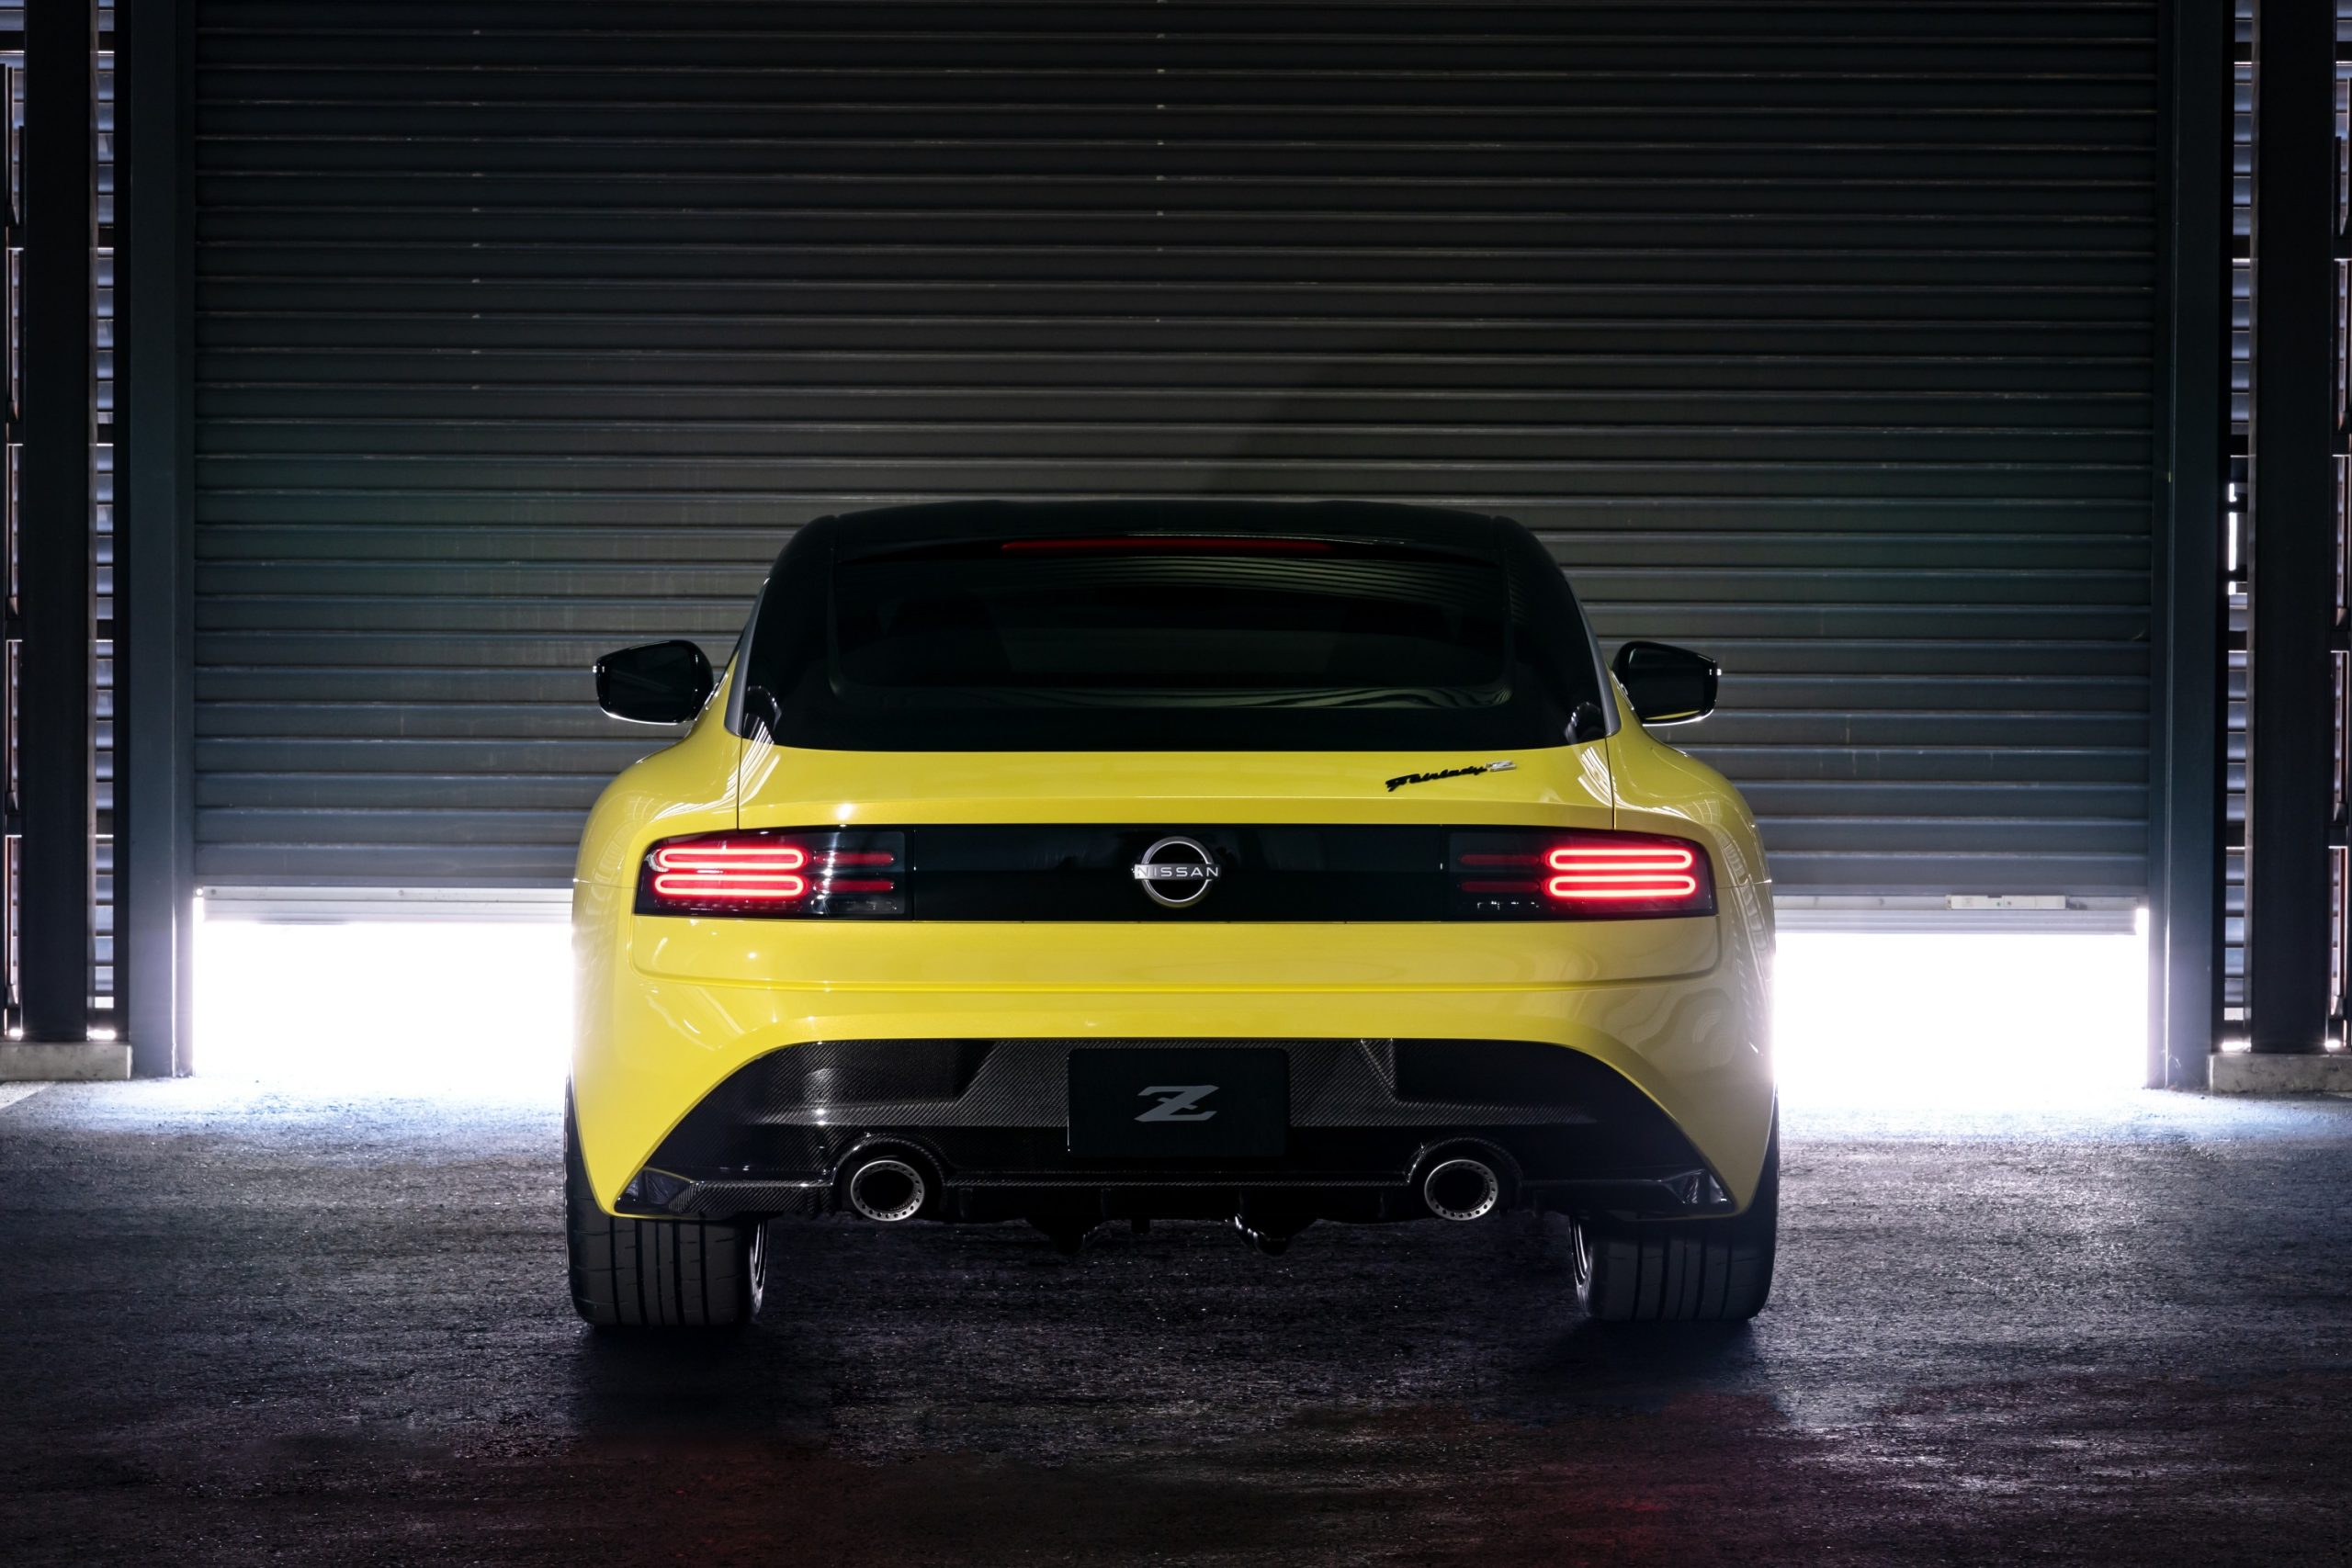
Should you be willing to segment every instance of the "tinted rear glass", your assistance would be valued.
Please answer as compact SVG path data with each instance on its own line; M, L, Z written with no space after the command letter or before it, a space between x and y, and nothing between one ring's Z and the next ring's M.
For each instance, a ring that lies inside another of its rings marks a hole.
M785 744L851 750L1358 749L1561 744L1575 704L1594 699L1589 638L1555 570L1541 562L1554 592L1532 594L1506 555L1404 541L1260 533L1155 533L1112 535L1035 534L864 548L852 537L823 552L788 551L766 599L746 662L751 682L770 694Z

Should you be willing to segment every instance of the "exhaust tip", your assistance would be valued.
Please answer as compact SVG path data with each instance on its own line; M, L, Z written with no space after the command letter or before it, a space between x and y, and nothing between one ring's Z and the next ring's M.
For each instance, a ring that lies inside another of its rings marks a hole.
M922 1172L906 1161L887 1157L869 1160L853 1173L847 1185L847 1197L854 1211L866 1219L881 1223L896 1223L911 1218L922 1208L928 1195L927 1184Z
M1483 1161L1467 1157L1451 1157L1431 1167L1422 1183L1422 1198L1432 1215L1452 1222L1470 1222L1485 1217L1498 1206L1501 1195L1500 1180L1493 1168Z

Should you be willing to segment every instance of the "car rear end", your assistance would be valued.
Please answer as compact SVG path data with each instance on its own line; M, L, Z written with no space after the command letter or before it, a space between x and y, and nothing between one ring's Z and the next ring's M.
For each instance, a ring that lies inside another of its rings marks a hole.
M836 1211L876 1222L1030 1220L1068 1244L1106 1219L1228 1218L1270 1249L1312 1221L1478 1220L1519 1207L1635 1224L1738 1216L1768 1186L1772 1111L1765 1000L1770 893L1751 820L1722 780L1627 723L1571 594L1532 537L1505 521L1398 508L1169 507L922 508L809 525L779 559L726 682L688 738L616 781L583 841L576 903L582 982L573 1092L582 1185L605 1216L705 1224Z

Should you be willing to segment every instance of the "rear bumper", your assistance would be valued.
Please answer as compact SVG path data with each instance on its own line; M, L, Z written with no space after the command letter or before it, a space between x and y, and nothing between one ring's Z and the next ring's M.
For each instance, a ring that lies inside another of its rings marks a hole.
M1450 1140L1485 1140L1536 1199L1556 1182L1657 1182L1704 1171L1742 1208L1754 1194L1773 1116L1761 919L1664 920L1560 931L1453 925L971 926L788 930L780 922L704 922L629 916L626 890L580 884L574 899L578 970L573 1088L582 1156L594 1201L608 1213L785 1213L828 1207L841 1162L859 1139L899 1138L926 1151L947 1214L1021 1213L1043 1193L1114 1205L1191 1201L1229 1215L1234 1194L1310 1189L1370 1218L1396 1213L1421 1149ZM1279 1163L1237 1170L1087 1164L1067 1153L1067 1051L1123 1042L1275 1043L1291 1053L1290 1138ZM1444 1042L1591 1066L1600 1076L1555 1094L1457 1087L1472 1055L1452 1051L1437 1089L1396 1077L1383 1042ZM944 1049L955 1056L945 1088L833 1079L823 1099L781 1096L776 1083L821 1064L856 1075ZM649 1200L649 1168L684 1182ZM1638 1188L1612 1206L1653 1207Z
M1685 1215L1729 1213L1734 1205L1717 1175L1665 1111L1612 1069L1577 1052L1521 1041L1351 1039L1195 1040L1182 1044L1274 1048L1287 1060L1290 1132L1279 1155L1244 1160L1090 1158L1071 1152L1067 1135L1070 1052L1166 1047L1177 1041L1084 1039L897 1040L814 1043L770 1054L741 1066L681 1120L619 1195L622 1213L722 1218L752 1213L816 1213L845 1209L848 1174L872 1157L907 1158L925 1172L924 1217L951 1220L1233 1216L1291 1224L1317 1219L1382 1221L1423 1217L1420 1178L1437 1161L1467 1154L1500 1175L1503 1206Z

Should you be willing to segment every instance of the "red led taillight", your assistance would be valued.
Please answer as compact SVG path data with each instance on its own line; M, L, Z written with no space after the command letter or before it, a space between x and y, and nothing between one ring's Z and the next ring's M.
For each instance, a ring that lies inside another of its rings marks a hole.
M755 830L688 836L658 841L647 850L640 876L637 909L640 914L720 914L777 917L866 916L904 914L902 834L847 830L779 833Z
M1468 832L1453 834L1452 862L1460 914L1508 917L1550 914L1555 918L1611 918L1712 914L1715 908L1710 862L1703 848L1694 841L1667 836L1599 830L1568 832Z
M809 858L806 851L797 844L717 836L673 840L657 846L648 855L648 886L658 900L696 903L721 901L767 902L797 899L807 896L810 883L803 873Z
M1565 902L1681 901L1700 895L1699 855L1694 844L1662 839L1628 846L1574 843L1554 848L1546 857L1545 896Z

